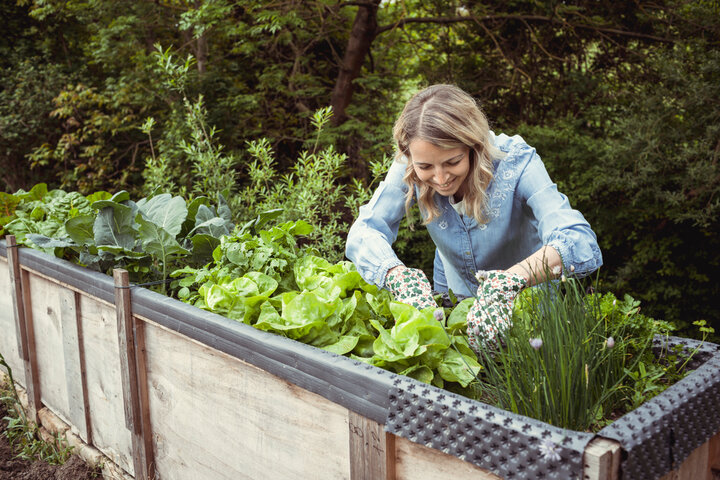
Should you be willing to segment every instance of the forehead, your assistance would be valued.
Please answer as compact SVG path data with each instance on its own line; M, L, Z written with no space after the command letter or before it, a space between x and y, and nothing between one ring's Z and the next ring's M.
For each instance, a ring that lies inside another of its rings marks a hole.
M463 155L468 151L467 147L463 146L451 148L440 147L422 139L414 139L408 146L411 159L414 163L428 163L437 164L452 160Z

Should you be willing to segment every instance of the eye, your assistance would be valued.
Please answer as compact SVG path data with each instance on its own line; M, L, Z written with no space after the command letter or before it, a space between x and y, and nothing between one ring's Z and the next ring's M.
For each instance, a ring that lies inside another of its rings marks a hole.
M448 165L453 166L454 166L458 165L461 161L463 159L459 159L457 160L456 160L448 162Z
M425 171L431 168L430 167L429 165L417 165L416 163L415 167L421 170Z

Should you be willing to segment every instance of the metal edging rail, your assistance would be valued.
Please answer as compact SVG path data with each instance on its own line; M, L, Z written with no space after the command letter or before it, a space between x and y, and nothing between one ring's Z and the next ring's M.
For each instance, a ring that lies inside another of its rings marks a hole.
M278 335L260 330L253 327L198 308L141 287L133 287L131 299L133 313L173 331L253 365L381 424L385 423L389 404L388 393L392 387L392 380L395 375L391 372ZM29 248L21 248L18 253L21 265L106 302L114 304L114 283L112 277ZM0 255L7 256L5 240L0 240Z

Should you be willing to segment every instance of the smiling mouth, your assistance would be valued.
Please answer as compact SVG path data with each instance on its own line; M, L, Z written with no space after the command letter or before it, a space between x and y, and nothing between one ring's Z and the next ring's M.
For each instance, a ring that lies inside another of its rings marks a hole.
M451 185L454 181L455 179L452 180L443 184L435 184L439 187L442 188L446 188Z

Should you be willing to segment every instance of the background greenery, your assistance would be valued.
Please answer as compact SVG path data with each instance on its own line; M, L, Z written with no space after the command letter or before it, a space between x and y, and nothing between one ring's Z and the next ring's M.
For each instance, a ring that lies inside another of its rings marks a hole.
M601 270L602 286L640 300L648 315L676 322L681 328L705 318L720 332L720 311L718 214L720 202L720 9L716 0L594 1L362 1L98 0L7 0L0 9L5 35L0 38L0 189L11 193L39 182L87 194L100 189L143 195L158 189L189 195L213 194L225 189L236 220L252 218L258 209L283 208L285 220L310 219L324 224L315 239L328 257L342 257L342 239L359 203L367 198L392 153L391 126L403 103L418 87L437 82L455 83L479 98L496 131L521 135L539 151L557 185L586 216L598 235L606 264ZM432 274L432 247L423 229L404 229L397 246L403 260ZM331 105L333 116L316 112Z

